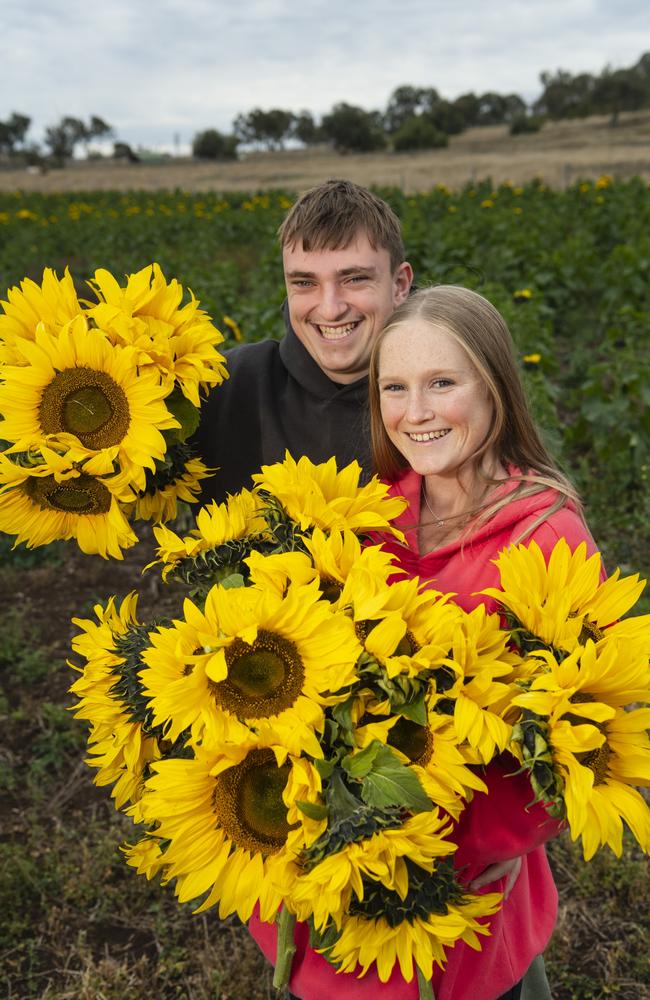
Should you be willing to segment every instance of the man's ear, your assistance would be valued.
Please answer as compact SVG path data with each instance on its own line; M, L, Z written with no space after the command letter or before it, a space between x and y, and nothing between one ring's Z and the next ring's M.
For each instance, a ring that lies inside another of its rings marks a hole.
M413 279L413 270L411 266L408 262L404 261L399 265L394 274L393 279L393 305L396 307L407 299Z

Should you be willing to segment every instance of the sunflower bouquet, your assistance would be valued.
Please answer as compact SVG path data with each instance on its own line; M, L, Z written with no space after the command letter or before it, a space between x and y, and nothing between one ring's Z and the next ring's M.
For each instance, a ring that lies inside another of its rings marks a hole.
M172 884L180 902L277 926L276 986L286 986L292 965L294 921L308 923L312 946L338 970L363 975L372 967L384 983L396 967L409 983L417 975L420 997L431 997L433 966L444 967L449 949L461 942L478 949L500 904L499 893L470 894L454 865L454 826L475 797L487 793L481 769L508 749L530 777L535 797L583 839L586 859L604 842L620 852L622 819L628 823L644 850L650 851L650 810L633 785L650 784L650 746L643 732L649 710L623 707L648 698L649 618L621 618L641 593L638 578L600 582L598 560L559 542L548 564L534 544L514 548L500 555L501 588L485 592L499 603L500 613L488 614L482 604L467 614L448 596L404 577L380 544L367 544L380 533L401 534L391 523L404 508L376 479L362 487L357 463L338 472L334 460L319 466L287 456L284 462L262 468L250 489L203 508L187 536L157 525L155 566L165 581L182 585L187 595L177 619L139 623L136 594L95 607L95 619L78 619L73 649L82 662L72 691L78 700L75 715L90 722L89 749L98 784L111 786L115 804L138 824L141 836L123 851L136 872Z
M646 583L636 575L621 579L619 570L603 582L599 554L587 558L585 542L572 552L565 540L560 539L547 562L535 542L506 550L497 560L502 586L483 592L497 601L507 622L511 645L521 656L509 720L515 722L509 747L530 777L536 800L544 803L551 814L567 821L573 840L580 838L585 860L589 860L606 843L620 857L624 820L645 853L650 853L650 806L635 786L650 787L650 668L650 615L625 617L638 599Z
M290 972L294 921L309 922L314 946L338 969L364 974L371 966L385 982L396 964L409 982L417 974L422 997L431 996L432 965L444 966L447 949L462 940L477 949L500 902L500 894L473 895L463 887L454 868L453 826L468 801L487 787L471 765L506 747L512 729L493 709L505 699L514 661L497 616L478 611L467 615L447 597L400 576L382 545L361 544L370 532L399 532L390 524L404 507L376 479L362 487L357 463L337 472L334 460L319 466L287 458L254 476L254 488L200 510L194 530L182 537L163 525L156 527L157 566L166 580L181 582L188 593L178 619L140 624L136 616L137 595L95 607L95 620L74 620L80 631L72 646L82 663L71 690L78 699L75 715L90 722L89 749L98 784L111 785L115 804L141 825L142 836L125 850L128 863L147 877L173 883L177 898L202 910L216 905L222 918L232 914L278 924L277 986L286 985Z
M47 268L40 285L28 278L8 292L0 317L0 438L6 447L0 453L0 529L31 547L74 537L83 551L117 558L137 540L130 523L137 519L165 521L176 516L177 500L194 501L208 469L189 449L188 438L197 426L201 393L226 378L225 360L216 348L224 339L193 295L183 305L184 289L175 279L168 283L157 263L128 276L123 287L107 270L99 269L89 283L95 301L79 300L68 269L61 280Z

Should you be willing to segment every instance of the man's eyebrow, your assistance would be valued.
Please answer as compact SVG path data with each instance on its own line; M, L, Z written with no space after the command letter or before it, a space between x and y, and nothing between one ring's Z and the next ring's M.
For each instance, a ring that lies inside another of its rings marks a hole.
M359 274L371 276L377 274L377 267L371 266L354 265L349 267L340 269L334 273L339 277L345 277L354 274ZM308 271L295 269L285 271L287 277L294 278L314 278L318 277L317 273L313 271Z

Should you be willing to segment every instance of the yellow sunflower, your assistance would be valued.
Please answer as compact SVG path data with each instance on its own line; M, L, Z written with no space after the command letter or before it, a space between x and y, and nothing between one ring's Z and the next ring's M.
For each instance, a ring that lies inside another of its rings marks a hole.
M147 487L126 510L130 519L148 520L159 523L176 518L178 511L178 502L195 503L201 488L201 480L210 477L211 472L199 458L188 458L183 461L170 463L170 466L156 472L147 483Z
M529 658L540 665L533 675L527 691L516 694L512 699L512 704L554 721L564 716L576 720L597 724L613 717L616 710L634 702L650 702L650 679L647 657L641 649L633 644L612 641L595 643L589 639L585 646L577 646L572 653L560 660L544 649L537 651Z
M618 569L606 582L601 582L601 559L598 553L586 558L586 543L582 543L572 552L565 539L559 539L547 563L539 546L533 541L528 545L513 546L503 551L495 561L501 575L501 587L488 589L482 592L498 601L515 620L514 624L552 648L570 651L587 638L600 639L636 602L645 584L637 575L620 580ZM626 635L629 629L635 630L635 624L620 623L616 628L619 635Z
M456 850L456 845L444 839L452 829L452 823L436 809L405 818L396 810L392 824L380 826L369 837L363 834L363 824L359 823L355 839L311 866L303 859L303 865L306 869L294 883L288 905L301 921L311 918L317 930L324 930L330 921L339 927L353 899L364 900L375 883L404 900L409 893L409 867L431 874L439 857L447 857Z
M100 603L93 608L97 620L74 618L73 622L82 632L72 639L72 650L86 661L84 668L69 664L81 674L69 689L79 700L74 712L74 717L87 720L91 723L88 765L98 769L94 780L97 785L113 785L111 794L118 809L129 803L136 805L134 817L140 819L137 804L142 794L144 770L149 764L160 757L159 741L143 728L143 718L140 706L130 703L128 692L133 686L125 683L128 656L124 648L120 649L120 642L139 625L136 617L137 595L133 592L123 600L118 608L114 597L110 598L105 608Z
M7 301L0 302L4 314L0 316L0 363L25 365L25 359L19 349L21 340L34 341L36 330L40 327L53 334L82 312L69 270L65 269L64 277L60 280L52 269L45 268L41 285L28 278L24 279L19 285L8 290Z
M112 343L132 346L136 349L138 366L143 370L152 367L170 391L175 382L196 408L200 406L199 390L220 384L227 376L224 357L215 348L225 339L192 294L189 302L182 307L183 287L174 279L167 282L159 265L154 263L127 277L126 287L122 287L107 270L99 269L89 283L99 299L99 304L88 309L88 314L100 329L106 332Z
M599 722L597 727L590 725L573 725L564 718L549 726L548 738L555 764L562 776L567 818L573 839L581 838L585 860L590 860L601 845L608 844L619 858L622 852L623 820L627 824L645 853L650 853L650 807L634 786L650 786L650 742L647 731L650 724L650 708L642 708L629 711L617 710L612 718Z
M315 465L304 455L297 463L287 451L284 462L262 467L262 471L252 477L257 489L272 494L303 531L316 527L328 531L348 529L360 533L367 533L374 530L388 530L401 539L403 535L389 523L404 510L406 503L402 498L388 498L388 488L375 477L366 486L360 486L361 467L355 460L339 472L334 458L323 464Z
M426 723L420 724L402 715L384 714L391 709L388 702L377 704L367 703L360 725L355 727L354 737L359 747L366 747L375 739L389 745L400 759L410 765L428 797L456 820L475 791L487 792L486 784L469 768L465 757L459 748L460 740L452 718L436 711L438 696L432 691L425 699Z
M476 950L480 949L479 935L489 935L489 925L480 922L482 918L489 917L500 908L501 894L488 894L462 896L458 902L448 902L445 914L439 914L436 904L430 903L428 913L426 898L415 910L415 915L395 922L384 916L360 916L353 913L343 918L339 936L332 946L321 949L343 972L354 973L360 968L359 976L364 976L372 964L376 962L377 974L382 982L387 982L397 962L404 980L411 982L415 970L425 983L431 980L434 963L443 968L446 960L445 950L462 941Z
M163 402L165 391L153 373L138 373L133 349L113 347L101 334L88 330L86 319L81 315L54 336L43 330L37 331L34 341L22 341L21 351L28 362L28 366L3 366L0 372L5 384L0 383L0 413L4 415L3 438L13 444L13 450L26 450L47 441L58 441L66 447L71 461L85 461L87 470L95 475L113 472L113 463L117 460L139 490L146 488L145 469L155 470L155 461L163 458L167 447L161 431L179 426Z
M24 542L30 548L61 540L75 539L83 552L122 560L122 550L135 544L137 540L124 514L121 503L131 501L133 494L123 476L98 478L76 468L67 459L44 447L41 451L38 464L22 466L11 461L0 452L0 531L16 536L16 545Z
M244 540L249 536L264 535L267 525L260 513L259 499L249 491L243 490L228 498L224 504L213 502L199 510L196 520L196 528L182 538L164 526L154 527L154 534L158 543L157 558L150 566L159 562L163 564L162 576L164 580L186 559L209 563L210 553L239 540Z
M191 728L192 739L210 745L249 739L251 730L268 745L274 742L297 756L303 751L315 757L323 756L318 737L324 726L324 706L332 702L332 692L350 685L356 680L355 662L361 650L349 617L334 613L313 582L310 586L291 584L284 594L274 588L246 587L231 589L215 586L208 593L204 612L187 599L184 606L185 621L151 634L151 647L142 654L147 667L141 677L157 724L165 726L167 736L173 740L186 728Z
M364 576L375 582L380 581L383 586L391 575L401 575L404 571L393 565L396 556L383 551L380 545L362 546L357 536L349 530L325 532L315 527L311 536L305 539L304 544L311 557L316 572L320 580L320 589L324 596L338 607L345 582L352 573L358 584L350 586L349 590L354 591L361 583Z
M279 764L272 749L242 745L226 753L209 752L205 747L196 747L194 759L173 759L153 763L141 805L145 821L152 826L154 835L166 844L163 851L165 881L175 879L175 892L180 902L197 901L204 896L197 913L218 904L221 919L234 912L246 922L259 901L261 920L272 921L284 898L288 896L298 873L296 859L304 844L302 824L290 822L286 792L293 766L291 758Z
M476 755L475 762L486 764L498 753L505 749L511 736L512 726L502 718L511 707L513 690L510 680L519 658L507 650L508 633L501 629L498 614L488 615L482 603L469 613L463 612L459 617L449 657L459 668L447 690L440 696L452 701L455 729L459 742L466 742Z
M383 573L369 573L365 569L361 573L351 570L344 585L339 602L340 607L349 606L359 634L366 650L385 671L390 679L402 674L413 678L425 670L447 665L461 611L446 595L424 588L418 578L401 580L387 586Z

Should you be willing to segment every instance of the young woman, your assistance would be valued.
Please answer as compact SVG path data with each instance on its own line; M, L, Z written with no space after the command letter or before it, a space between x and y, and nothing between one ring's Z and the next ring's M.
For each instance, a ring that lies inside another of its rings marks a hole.
M370 373L371 426L376 470L410 504L398 523L406 535L406 546L386 538L385 547L396 554L403 568L443 592L454 592L456 601L469 612L481 602L492 612L496 604L478 592L500 583L494 560L506 546L535 540L547 557L561 537L573 548L585 540L590 553L596 549L582 516L576 492L544 447L527 406L509 330L499 312L479 294L457 286L438 286L415 293L394 314L374 345ZM461 945L453 949L435 995L442 998L474 997L478 1000L520 996L522 976L547 944L555 922L557 895L542 843L558 830L540 811L525 809L525 779L508 777L517 766L506 753L485 770L490 795L476 795L457 826L458 862L467 866L462 876L475 887L487 885L492 889L513 885L501 911L491 921L491 934L478 954ZM492 880L502 874L503 885Z

